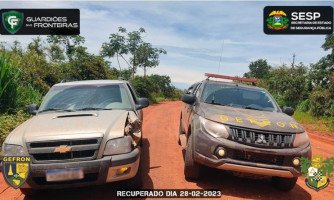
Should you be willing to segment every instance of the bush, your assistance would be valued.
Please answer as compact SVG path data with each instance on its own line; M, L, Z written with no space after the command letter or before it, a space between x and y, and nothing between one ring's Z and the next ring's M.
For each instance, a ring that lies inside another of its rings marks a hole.
M18 114L12 115L8 114L2 115L0 115L0 122L1 126L0 127L0 150L3 143L3 142L9 133L16 128L16 127L29 118L29 115L23 111L20 111L16 113Z
M296 110L303 112L306 112L310 110L310 101L311 100L307 99L303 101L298 105Z
M152 103L156 103L165 100L173 100L178 99L181 97L182 91L178 90L173 85L172 87L170 77L167 76L155 75L156 74L144 77L140 76L135 76L135 77L131 82L136 91L140 97L145 97L149 98Z
M301 64L292 68L288 68L287 66L283 66L271 69L269 74L267 78L261 80L259 85L266 88L275 98L280 106L288 106L295 107L302 101L308 97L308 87L307 72L307 68Z
M142 97L150 98L150 93L154 91L153 85L149 80L139 76L136 76L131 82L134 88L139 96ZM154 99L149 99L152 100Z
M1 53L0 58L0 112L3 112L8 111L14 108L15 106L15 101L17 94L18 80L19 72L16 66L12 65L9 60L7 55Z
M25 109L27 105L34 103L38 104L41 102L43 95L37 90L30 85L26 85L28 86L19 86L17 89L17 93L16 106L16 110L23 110Z
M334 103L333 94L327 90L325 89L317 89L313 91L310 96L310 111L312 115L317 116L321 116L334 117Z

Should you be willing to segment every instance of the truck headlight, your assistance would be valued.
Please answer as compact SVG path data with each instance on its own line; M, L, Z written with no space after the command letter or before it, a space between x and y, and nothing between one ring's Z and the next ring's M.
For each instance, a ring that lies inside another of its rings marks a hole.
M304 145L310 143L308 135L306 131L302 133L297 133L295 134L295 138L293 143L293 147L299 147Z
M109 140L105 146L104 155L111 155L122 154L131 152L132 148L132 138L129 136L125 136L125 137L114 139Z
M26 155L22 146L10 144L5 144L4 142L3 151L3 156L26 156Z
M200 123L200 127L202 132L205 132L215 137L222 138L228 138L229 134L227 128L222 124L208 120L200 116L199 117Z

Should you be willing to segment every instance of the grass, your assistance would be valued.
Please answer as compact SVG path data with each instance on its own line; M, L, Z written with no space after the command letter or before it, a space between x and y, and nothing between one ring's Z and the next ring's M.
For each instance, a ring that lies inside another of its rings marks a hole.
M301 123L307 128L314 131L318 131L325 132L329 133L334 134L334 118L332 117L315 117L310 114L306 112L296 111L293 116L294 119Z

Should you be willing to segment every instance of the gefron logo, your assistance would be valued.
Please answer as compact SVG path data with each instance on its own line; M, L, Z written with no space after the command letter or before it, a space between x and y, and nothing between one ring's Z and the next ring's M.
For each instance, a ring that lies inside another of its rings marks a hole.
M288 28L289 23L288 25L289 20L286 13L285 12L281 10L276 10L278 11L272 11L267 18L267 27L272 30L283 30L287 28Z
M24 17L23 13L22 13L15 11L10 11L2 13L2 22L4 27L9 33L14 34L22 27L23 21L23 17Z
M25 183L27 179L29 174L30 164L30 160L31 160L29 156L4 156L2 162L2 173L4 177L8 184L17 189Z

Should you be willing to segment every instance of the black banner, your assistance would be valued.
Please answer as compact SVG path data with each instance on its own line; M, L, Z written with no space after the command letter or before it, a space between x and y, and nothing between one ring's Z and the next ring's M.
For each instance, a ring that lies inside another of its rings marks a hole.
M333 34L333 8L330 6L268 6L264 8L263 17L264 33L269 34Z
M1 9L0 11L1 17L0 34L5 35L76 35L80 34L80 9Z

